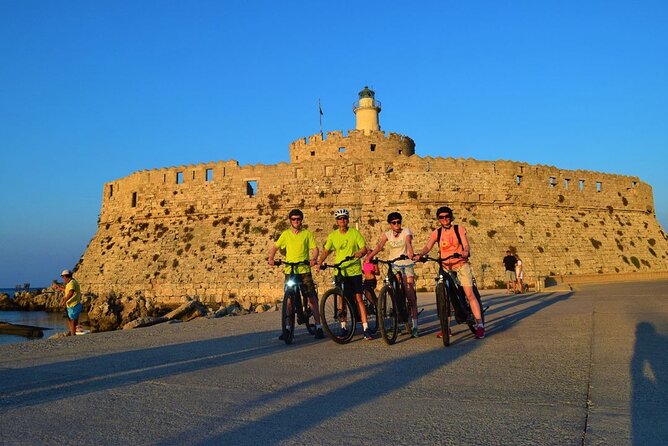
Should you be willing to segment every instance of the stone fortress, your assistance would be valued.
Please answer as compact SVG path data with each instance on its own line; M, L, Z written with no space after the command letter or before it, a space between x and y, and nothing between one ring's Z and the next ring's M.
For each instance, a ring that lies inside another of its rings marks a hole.
M76 275L84 291L100 294L112 291L128 295L139 293L165 303L175 303L194 296L205 302L271 303L282 297L282 268L270 268L266 262L268 247L288 225L287 212L294 207L304 210L306 226L314 232L320 246L334 227L333 210L344 207L351 211L351 223L360 230L372 248L387 228L386 215L393 210L403 214L405 225L414 231L414 248L420 249L437 223L434 210L445 203L455 210L455 222L467 228L472 251L471 261L479 286L492 287L505 278L501 260L508 248L517 253L525 265L526 283L541 284L545 278L624 275L639 278L642 274L668 271L668 240L655 215L651 187L636 177L515 162L417 156L413 139L399 134L382 132L379 123L380 105L373 91L365 87L354 105L356 128L347 132L334 131L302 138L289 144L290 162L273 165L242 165L232 160L140 171L104 185L98 229L77 266ZM432 289L435 264L417 265L417 289ZM331 284L331 272L313 273L322 294Z

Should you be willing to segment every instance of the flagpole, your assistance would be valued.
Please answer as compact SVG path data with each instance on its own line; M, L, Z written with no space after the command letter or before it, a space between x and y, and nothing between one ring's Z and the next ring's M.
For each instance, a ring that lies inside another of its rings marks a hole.
M325 138L324 137L322 126L322 120L323 112L321 107L320 98L318 100L319 113L320 125L320 131L321 137Z

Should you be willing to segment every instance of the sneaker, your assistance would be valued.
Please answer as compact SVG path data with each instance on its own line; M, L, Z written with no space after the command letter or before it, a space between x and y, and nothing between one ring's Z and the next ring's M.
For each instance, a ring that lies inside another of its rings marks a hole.
M367 340L373 340L374 338L373 334L371 333L370 329L368 329L364 331L364 339Z
M437 334L437 338L443 338L443 331L439 331ZM449 336L452 337L453 335L452 331L450 329L449 334Z
M338 336L336 337L341 338L346 338L348 336L348 332L346 328L341 328L341 329Z
M417 338L418 336L418 329L415 327L414 327L411 332L411 337L413 338Z
M475 336L477 339L481 339L485 337L485 332L484 327L477 326L479 327L476 328L476 332Z
M317 328L316 330L315 337L317 339L322 339L324 338L324 334L322 329L321 328Z

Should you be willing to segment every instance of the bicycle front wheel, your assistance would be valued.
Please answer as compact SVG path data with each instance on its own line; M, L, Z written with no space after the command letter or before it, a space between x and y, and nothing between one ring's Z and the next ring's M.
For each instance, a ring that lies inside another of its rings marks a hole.
M390 345L394 344L396 341L398 330L398 315L395 297L392 288L386 285L381 289L378 301L378 319L381 335L387 344Z
M374 291L370 289L366 289L364 292L364 296L366 300L365 304L367 313L367 317L368 327L370 331L374 334L378 331L379 325L378 320L377 299Z
M354 311L349 300L342 295L339 289L334 288L329 290L325 293L320 301L320 316L324 332L335 342L341 344L345 344L351 341L355 331L356 322Z
M444 347L450 346L450 329L449 325L451 314L451 307L448 294L443 283L438 283L436 287L436 292L437 308Z
M294 341L295 316L294 305L296 304L295 300L296 296L291 292L285 292L282 308L281 326L283 339L286 344L290 344Z

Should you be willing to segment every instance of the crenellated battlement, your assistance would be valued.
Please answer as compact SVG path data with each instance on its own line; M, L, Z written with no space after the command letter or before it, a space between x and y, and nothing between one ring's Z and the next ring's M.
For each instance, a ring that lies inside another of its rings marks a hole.
M290 156L290 162L297 163L312 160L327 160L348 158L369 159L382 159L391 160L399 156L412 156L415 152L415 142L407 136L396 133L372 130L350 130L346 136L341 130L327 132L325 139L320 133L293 141L289 146Z

